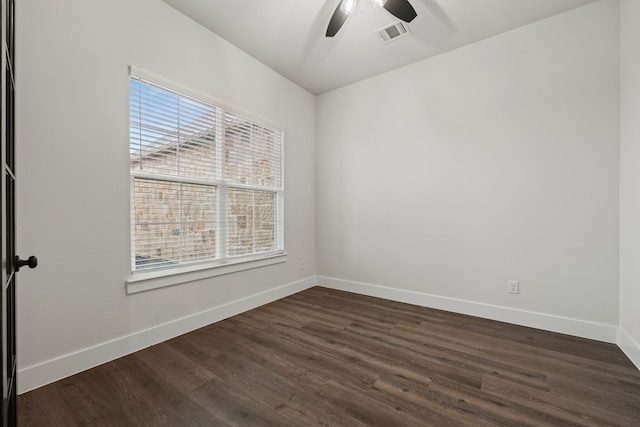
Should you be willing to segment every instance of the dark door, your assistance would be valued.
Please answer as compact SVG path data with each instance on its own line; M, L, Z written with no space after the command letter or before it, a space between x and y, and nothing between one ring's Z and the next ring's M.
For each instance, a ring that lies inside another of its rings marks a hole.
M3 397L2 402L2 427L16 425L16 356L15 311L15 185L14 122L14 81L13 77L14 39L13 0L2 0L2 92L0 108L2 108L1 121L1 135L2 145L1 149L2 181L1 190L2 194L0 198L2 217L2 291L0 295L2 308L1 318L2 364L3 371L2 380Z
M15 252L15 184L16 180L15 161L15 82L14 78L15 64L15 55L14 0L1 0L2 74L0 105L0 135L1 139L0 156L1 160L0 209L2 220L0 231L2 267L1 281L2 285L1 299L0 338L2 349L2 409L1 427L16 425L16 319L16 273L25 265L34 268L37 264L36 257L31 257L26 261L19 260Z

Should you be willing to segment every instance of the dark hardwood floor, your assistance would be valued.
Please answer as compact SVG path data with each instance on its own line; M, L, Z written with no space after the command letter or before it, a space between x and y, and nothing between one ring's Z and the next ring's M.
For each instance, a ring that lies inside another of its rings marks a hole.
M344 426L601 426L640 426L640 373L615 345L317 287L198 330L19 396L19 426L297 426L325 425Z

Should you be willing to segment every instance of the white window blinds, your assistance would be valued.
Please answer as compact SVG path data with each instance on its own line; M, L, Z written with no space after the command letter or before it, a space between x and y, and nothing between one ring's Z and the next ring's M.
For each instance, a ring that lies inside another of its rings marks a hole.
M137 74L132 71L130 82L130 157L131 189L131 249L133 271L172 267L190 263L207 262L217 266L241 258L255 259L283 252L283 153L284 139L282 131L182 91Z

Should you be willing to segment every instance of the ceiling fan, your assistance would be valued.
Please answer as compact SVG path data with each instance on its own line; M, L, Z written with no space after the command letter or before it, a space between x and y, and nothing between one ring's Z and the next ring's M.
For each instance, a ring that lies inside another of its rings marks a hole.
M348 16L352 15L356 8L358 1L366 1L364 0L341 0L334 12L327 27L326 37L332 37L336 35L345 22ZM396 17L406 22L411 22L417 15L415 10L407 0L370 0L373 6L382 7Z

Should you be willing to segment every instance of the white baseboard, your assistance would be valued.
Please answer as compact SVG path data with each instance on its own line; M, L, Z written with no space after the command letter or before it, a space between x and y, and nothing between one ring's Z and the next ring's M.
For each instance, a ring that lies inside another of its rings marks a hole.
M501 306L487 304L466 300L458 299L382 286L321 276L317 276L318 286L362 294L375 297L474 316L565 334L607 342L616 344L618 331L617 325L604 324L542 313L527 311Z
M618 337L617 344L634 364L640 370L640 343L636 342L622 327L618 327Z
M221 305L201 312L62 356L37 364L18 369L18 393L21 394L169 339L307 289L316 285L401 302L470 315L561 333L617 344L640 370L640 345L629 336L623 329L613 325L592 322L464 300L321 276L314 276L288 284Z
M126 355L213 323L285 297L315 286L317 277L313 276L308 278L259 293L206 310L201 312L103 343L47 361L34 365L25 367L18 370L18 393L21 394Z

